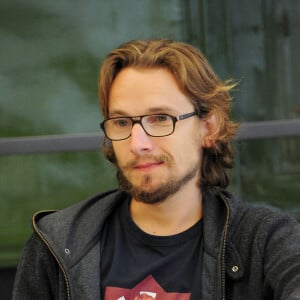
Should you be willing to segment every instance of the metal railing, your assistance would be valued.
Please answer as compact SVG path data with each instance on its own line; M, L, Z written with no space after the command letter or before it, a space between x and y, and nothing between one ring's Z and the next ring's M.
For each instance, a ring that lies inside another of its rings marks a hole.
M73 151L95 150L100 148L101 141L104 136L100 133L88 133L86 134L68 134L54 135L38 136L22 137L0 138L0 155L32 154L56 152ZM295 136L300 136L300 119L293 119L289 120L264 121L260 122L248 122L242 123L235 140L245 140L258 139L273 138Z

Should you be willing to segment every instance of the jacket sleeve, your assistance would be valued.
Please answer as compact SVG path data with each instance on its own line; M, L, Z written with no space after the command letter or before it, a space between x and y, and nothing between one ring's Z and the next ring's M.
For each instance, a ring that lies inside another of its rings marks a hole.
M12 300L28 300L37 299L45 300L56 299L66 299L66 297L61 295L61 282L60 278L61 276L59 268L54 258L46 246L35 232L26 243L20 260L18 266L13 289L13 293Z
M260 249L264 263L264 269L266 281L265 282L265 288L271 287L274 294L274 299L291 300L300 299L300 225L293 217L285 216L284 215L276 218L275 222L269 222L268 230L266 230L266 234L264 237L263 248Z

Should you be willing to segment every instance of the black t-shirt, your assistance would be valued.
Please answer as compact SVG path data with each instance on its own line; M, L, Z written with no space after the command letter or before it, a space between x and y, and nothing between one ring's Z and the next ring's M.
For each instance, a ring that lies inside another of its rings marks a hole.
M110 218L105 225L101 238L101 288L102 300L138 300L143 299L148 300L152 299L161 300L165 300L170 299L175 300L201 300L202 248L202 220L184 232L170 236L156 236L145 233L135 224L131 218L129 211L129 197Z

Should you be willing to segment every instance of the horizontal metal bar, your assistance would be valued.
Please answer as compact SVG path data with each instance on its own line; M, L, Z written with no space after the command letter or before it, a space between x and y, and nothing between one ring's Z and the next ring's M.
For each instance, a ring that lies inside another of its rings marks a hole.
M100 148L103 135L99 133L89 133L87 134L70 134L38 136L25 137L7 138L0 138L0 155L26 154L59 152L70 151L96 150ZM300 119L294 119L292 120L281 120L257 122L250 122L242 123L238 131L238 133L235 139L238 140L245 140L269 138L273 138L295 136L300 136Z
M74 151L94 150L100 148L101 142L103 136L99 134L95 133L91 133L87 134L67 134L57 135L35 136L27 137L5 138L0 138L0 155L24 154L45 153L55 152Z
M300 119L291 119L289 120L276 120L270 121L250 122L246 122L242 123L237 135L236 139L241 140L257 139L272 138L284 137L295 136L300 136Z

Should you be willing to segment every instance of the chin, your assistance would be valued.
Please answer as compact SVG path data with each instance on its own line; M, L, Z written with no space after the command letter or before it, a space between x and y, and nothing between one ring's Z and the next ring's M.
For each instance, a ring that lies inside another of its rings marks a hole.
M117 174L119 182L120 188L128 193L135 199L144 203L152 204L161 202L178 192L179 190L196 177L200 169L196 166L190 169L186 174L180 177L168 178L164 180L159 179L158 181L155 176L156 182L153 182L153 176L147 175L140 177L136 185L135 180L130 180L130 178L127 179L125 175L119 169Z

